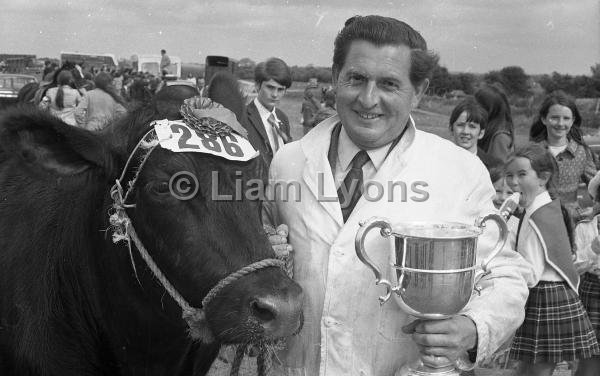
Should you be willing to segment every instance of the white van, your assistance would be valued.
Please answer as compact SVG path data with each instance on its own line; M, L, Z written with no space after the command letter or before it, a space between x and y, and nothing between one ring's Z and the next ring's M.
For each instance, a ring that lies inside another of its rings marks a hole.
M163 76L160 70L161 55L141 54L136 54L131 57L133 68L135 71L142 72L147 72L157 77ZM178 79L181 77L181 58L174 56L169 56L171 63L167 68L167 78Z

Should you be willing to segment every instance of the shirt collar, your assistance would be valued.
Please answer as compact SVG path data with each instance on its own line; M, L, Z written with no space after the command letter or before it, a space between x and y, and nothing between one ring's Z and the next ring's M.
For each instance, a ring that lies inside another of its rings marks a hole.
M267 109L266 108L258 99L259 98L255 98L254 101L255 106L256 106L260 116L263 121L266 121L271 114L273 114L273 115L278 122L279 120L276 115L275 111L275 107L274 107L272 112Z
M568 141L566 148L563 152L567 151L573 155L574 156L579 145L574 139L570 138ZM548 140L543 140L542 143L546 148L547 149L549 149L549 145L547 141Z
M355 145L346 132L344 127L342 126L339 136L338 145L338 160L340 164L340 168L344 171L348 169L354 157L361 149ZM370 159L374 166L376 171L378 171L387 156L389 148L393 141L375 149L367 150Z
M534 199L532 203L525 209L526 215L528 217L538 209L543 206L551 202L552 202L552 200L548 192L544 190L544 192L539 193Z

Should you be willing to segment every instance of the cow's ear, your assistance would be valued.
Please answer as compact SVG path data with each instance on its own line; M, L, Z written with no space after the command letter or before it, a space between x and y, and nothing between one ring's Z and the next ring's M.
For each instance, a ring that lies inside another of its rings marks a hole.
M234 113L240 123L245 124L246 109L243 94L241 93L239 84L236 78L228 72L220 71L215 74L211 80L208 89L208 97L212 100L219 103Z
M6 111L0 118L0 152L8 153L20 158L29 165L40 167L47 171L62 175L73 175L92 168L100 168L105 170L108 175L114 175L115 162L109 147L101 136L97 133L69 125L49 114L35 109L21 107Z

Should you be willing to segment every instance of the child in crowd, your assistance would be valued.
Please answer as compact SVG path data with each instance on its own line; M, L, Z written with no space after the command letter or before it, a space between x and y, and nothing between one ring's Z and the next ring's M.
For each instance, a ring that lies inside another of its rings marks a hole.
M597 172L592 152L583 140L580 128L582 119L573 98L561 91L555 91L548 95L543 102L539 111L539 115L530 130L530 140L539 143L548 149L553 156L558 169L557 173L553 177L553 181L562 204L566 207L575 222L581 219L583 215L577 200L578 187L581 182L588 184Z
M514 149L514 127L511 114L510 106L506 95L503 90L498 84L493 85L486 85L479 89L474 95L475 99L487 112L487 126L485 135L479 140L478 145L483 151L496 158L500 159L503 163L506 162L508 156Z
M501 164L503 162L488 154L478 147L478 141L483 138L485 134L488 114L474 99L470 98L462 101L454 108L450 116L449 123L449 128L452 134L455 144L465 149L478 156L488 169L493 165Z
M508 186L506 182L504 173L504 169L502 165L492 165L488 170L490 174L490 178L493 184L496 193L493 202L497 210L507 198L513 193L512 189Z
M551 375L557 363L579 359L589 359L600 354L600 349L590 321L577 292L579 284L579 277L574 267L569 226L559 200L553 199L552 175L555 171L555 165L551 154L539 144L531 144L509 156L506 166L506 182L512 190L521 194L519 204L525 211L519 223L515 241L515 249L531 264L534 274L534 286L530 286L530 292L525 309L525 321L517 331L510 352L511 359L520 361L518 375Z
M581 275L581 282L579 288L579 292L581 300L587 312L595 332L597 340L600 341L600 238L599 234L600 220L598 213L600 206L600 171L590 182L588 186L588 191L594 200L595 204L595 215L589 223L582 223L576 227L576 235L580 235L580 230L589 233L586 239L582 242L578 243L576 268ZM600 356L595 356L589 359L579 360L578 369L575 375L600 375Z
M313 127L315 126L324 120L336 114L335 101L335 93L333 89L330 89L323 92L323 98L324 102L322 107L318 110L314 116L313 122Z

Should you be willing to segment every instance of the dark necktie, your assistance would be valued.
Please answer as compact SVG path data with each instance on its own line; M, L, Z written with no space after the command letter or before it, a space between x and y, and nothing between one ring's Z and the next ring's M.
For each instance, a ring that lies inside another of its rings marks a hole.
M351 213L361 196L363 188L363 173L362 168L370 159L366 151L361 150L354 157L351 164L351 168L337 192L342 212L344 222L346 222Z
M269 117L267 119L271 127L271 134L273 138L274 148L273 153L277 152L280 147L282 146L281 142L285 143L288 139L287 135L280 129L278 120L276 120L274 113L270 113Z

